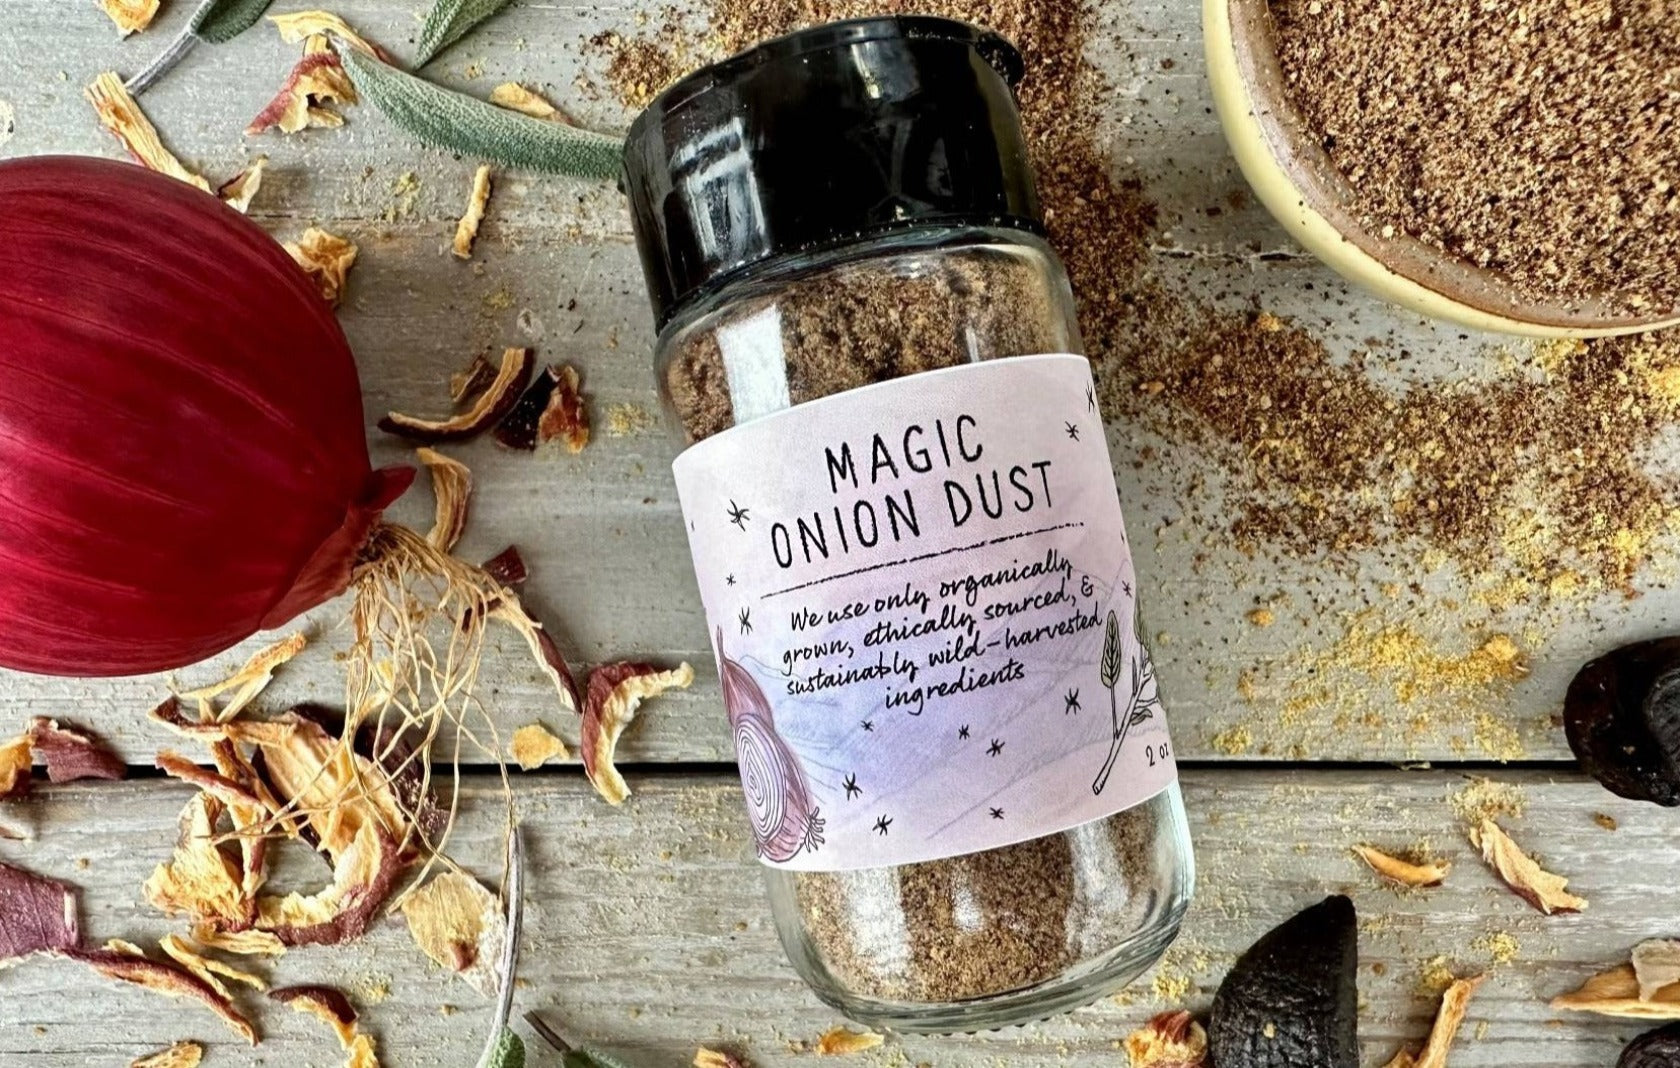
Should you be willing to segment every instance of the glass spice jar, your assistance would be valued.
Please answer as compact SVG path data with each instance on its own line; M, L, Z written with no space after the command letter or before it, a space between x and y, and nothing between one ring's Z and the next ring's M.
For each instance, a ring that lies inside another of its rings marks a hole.
M639 116L628 137L624 182L659 330L657 368L666 405L689 446L674 465L755 839L779 933L794 966L822 999L860 1022L937 1033L1001 1027L1082 1005L1140 975L1173 941L1193 890L1193 862L1160 695L1136 611L1136 584L1104 432L1063 266L1045 241L1013 92L1022 59L1005 39L956 21L900 16L832 24L771 41L676 83Z

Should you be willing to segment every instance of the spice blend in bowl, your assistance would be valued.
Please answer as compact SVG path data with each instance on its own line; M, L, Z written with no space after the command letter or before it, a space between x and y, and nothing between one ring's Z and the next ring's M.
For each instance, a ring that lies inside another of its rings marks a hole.
M889 18L839 24L783 38L676 84L636 122L627 153L626 182L660 332L658 366L667 403L690 445L675 469L755 837L779 931L795 967L825 1000L860 1020L909 1030L944 1031L1005 1026L1081 1004L1143 972L1175 936L1194 877L1155 671L1140 636L1132 567L1090 368L1083 355L1066 274L1046 243L1011 87L1021 58L1002 38L945 19Z
M1662 0L1590 5L1569 0L1448 6L1422 0L1209 0L1205 8L1210 70L1223 122L1245 172L1261 197L1298 238L1342 272L1409 306L1477 326L1531 333L1594 334L1649 328L1680 320L1680 280L1671 270L1680 242L1680 46Z

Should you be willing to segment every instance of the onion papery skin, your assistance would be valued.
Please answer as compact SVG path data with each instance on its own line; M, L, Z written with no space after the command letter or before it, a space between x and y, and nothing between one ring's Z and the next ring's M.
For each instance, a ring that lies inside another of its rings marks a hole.
M359 379L344 333L314 285L276 242L244 216L197 189L134 165L80 157L35 157L0 163L0 537L0 667L54 675L107 676L168 670L201 660L345 591L360 552L383 509L408 486L413 470L370 468Z

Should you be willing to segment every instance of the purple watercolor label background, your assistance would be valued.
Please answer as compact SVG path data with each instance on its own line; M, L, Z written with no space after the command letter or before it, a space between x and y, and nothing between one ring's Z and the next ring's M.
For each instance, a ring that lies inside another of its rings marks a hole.
M1137 585L1088 363L1078 355L1043 355L966 365L866 387L747 422L685 451L674 465L695 568L713 639L760 859L796 871L846 870L941 859L1063 831L1135 806L1173 783L1176 773L1155 674L1136 622Z

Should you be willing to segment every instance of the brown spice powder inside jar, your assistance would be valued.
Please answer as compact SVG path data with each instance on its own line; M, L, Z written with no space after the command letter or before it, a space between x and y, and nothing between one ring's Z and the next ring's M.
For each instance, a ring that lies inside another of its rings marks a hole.
M1047 289L1037 264L976 247L931 266L919 260L894 271L874 262L835 269L781 284L755 301L747 296L730 314L737 322L773 308L780 321L781 339L787 361L788 403L797 404L911 374L989 358L1066 351L1072 343L1055 293ZM718 334L712 331L695 331L666 370L666 390L691 443L733 426L735 415Z
M858 872L801 874L796 880L799 904L811 937L826 966L848 987L880 999L910 1001L957 1001L1033 986L1060 974L1104 946L1085 943L1136 929L1146 916L1147 872L1154 854L1157 825L1154 809L1144 806L1115 815L1090 830L1108 840L1122 870L1106 873L1081 872L1080 861L1105 850L1080 850L1069 836L1045 837L994 850L934 862Z

